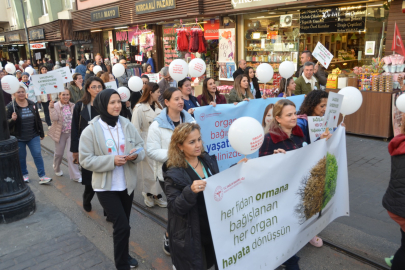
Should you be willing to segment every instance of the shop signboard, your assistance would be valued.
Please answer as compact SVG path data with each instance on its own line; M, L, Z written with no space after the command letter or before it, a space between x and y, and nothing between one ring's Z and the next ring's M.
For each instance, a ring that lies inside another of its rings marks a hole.
M5 42L6 40L5 36L4 35L0 35L0 42Z
M91 21L93 22L105 20L115 18L119 18L120 16L119 10L119 6L114 6L112 7L107 8L99 10L98 10L91 12Z
M219 39L219 20L210 20L205 24L204 25L204 36L206 40L213 40Z
M29 36L30 40L40 40L45 39L44 33L44 29L33 29L35 30L30 30L29 32Z
M14 33L16 34L11 34L7 35L8 42L9 41L19 41L21 40L20 35L19 33Z
M137 1L135 4L136 13L137 15L141 14L154 12L172 9L176 9L176 1L174 0L146 0L144 1Z
M318 33L349 32L365 31L366 11L366 5L358 5L354 6L336 7L301 10L300 15L300 33Z
M245 8L258 7L268 5L273 5L282 3L293 2L298 0L231 0L231 3L234 9L240 9Z
M35 44L30 44L30 48L31 50L42 49L46 49L46 43L33 43Z
M18 52L19 51L18 47L14 46L8 48L8 52Z

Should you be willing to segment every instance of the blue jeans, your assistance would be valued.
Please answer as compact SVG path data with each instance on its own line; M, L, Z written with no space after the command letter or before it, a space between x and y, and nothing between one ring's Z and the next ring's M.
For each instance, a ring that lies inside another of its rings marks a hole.
M297 255L293 255L292 257L287 260L287 261L282 264L285 265L285 270L300 270L298 263L299 259L300 259Z
M45 176L45 172L43 159L41 153L40 137L38 136L35 137L29 141L18 141L19 151L19 159L22 172L23 175L28 175L28 173L26 161L26 157L27 153L26 149L27 145L30 150L32 156L37 169L38 176L41 177Z

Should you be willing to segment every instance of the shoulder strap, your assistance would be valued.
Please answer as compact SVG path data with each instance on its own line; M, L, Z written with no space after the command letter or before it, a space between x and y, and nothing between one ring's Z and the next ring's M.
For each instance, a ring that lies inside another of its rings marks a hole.
M79 137L81 133L80 131L81 119L82 119L81 112L83 109L83 105L84 107L83 101L81 107L79 114L80 115L79 122Z

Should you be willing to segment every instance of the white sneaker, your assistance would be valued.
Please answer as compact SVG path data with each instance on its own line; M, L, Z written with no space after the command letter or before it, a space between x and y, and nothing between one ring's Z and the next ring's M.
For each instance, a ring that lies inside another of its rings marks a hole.
M52 182L52 179L46 176L42 176L44 177L40 177L39 185L40 184L45 184L50 182L51 180Z
M29 183L30 182L29 179L29 175L25 175L24 174L23 179L25 183Z
M164 197L159 197L161 198L154 198L154 203L156 204L160 207L165 208L167 207L167 202L162 198ZM157 195L160 196L162 195Z
M79 179L71 179L74 181L80 183L82 183L82 178L77 178Z
M61 172L55 172L55 175L59 176L63 176L63 171L59 171Z
M144 202L147 207L152 207L156 204L155 203L153 196L148 196L147 193L143 192L142 193L142 194L144 198Z

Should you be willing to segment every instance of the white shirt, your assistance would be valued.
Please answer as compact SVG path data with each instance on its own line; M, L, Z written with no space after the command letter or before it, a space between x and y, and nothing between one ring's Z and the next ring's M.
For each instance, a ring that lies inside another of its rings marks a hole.
M310 83L311 85L311 89L314 90L319 90L321 89L317 89L315 85L316 85L317 80L314 76L310 77L312 78L308 80L304 74L301 76L303 76L305 83Z
M124 155L125 145L125 138L119 120L114 128L108 125L100 118L98 121L102 128L104 135L105 143L108 150L108 155ZM124 170L123 166L115 166L115 167L112 173L112 178L111 191L124 191L126 188L126 184ZM95 189L95 191L99 192L108 191L103 189ZM116 144L120 144L118 146L119 149L116 149ZM119 136L119 141L117 136L117 135Z

